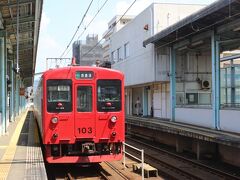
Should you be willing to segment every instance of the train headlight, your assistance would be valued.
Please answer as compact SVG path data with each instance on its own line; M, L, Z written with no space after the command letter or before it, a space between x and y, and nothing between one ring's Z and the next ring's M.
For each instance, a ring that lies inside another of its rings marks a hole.
M51 120L52 123L54 124L58 123L58 118L57 117L53 117Z
M112 116L111 119L111 120L112 123L116 123L117 119L117 117L116 116Z

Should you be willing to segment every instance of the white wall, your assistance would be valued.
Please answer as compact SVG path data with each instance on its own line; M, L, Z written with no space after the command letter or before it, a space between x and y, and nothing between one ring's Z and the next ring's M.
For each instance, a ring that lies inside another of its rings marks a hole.
M145 51L142 55L140 50L136 55L133 55L136 57L127 58L127 59L113 65L112 69L117 69L121 71L125 74L125 86L128 86L152 82L154 81L154 66L153 57L151 51L146 50L142 50ZM130 50L131 52L131 47L135 45L133 43L132 46L130 42ZM141 56L141 58L138 57ZM130 59L132 60L127 60Z
M117 69L123 72L126 76L125 81L125 86L128 86L153 82L157 81L155 76L156 66L154 54L154 48L153 44L149 44L145 49L143 46L143 41L152 36L164 28L165 28L178 20L205 6L199 5L190 5L168 4L158 4L154 3L148 7L131 21L117 32L113 34L110 40L110 52L116 51L117 49L121 47L123 52L125 43L129 42L130 50L130 56L127 58L117 62L112 66L113 69ZM149 30L144 30L144 25L148 25ZM167 69L169 66L165 60ZM161 64L157 67L161 66Z
M121 15L117 15L113 17L108 23L108 27L109 29L113 27L113 32L115 32L119 30L123 27L135 17L130 15L126 15L122 18L120 17L122 17ZM118 20L119 22L119 23L117 23L114 27L114 25ZM103 34L107 34L106 32L110 31L108 30ZM122 19L120 21L119 20L120 18ZM126 23L123 23L124 22Z
M112 35L110 42L110 52L116 51L120 46L124 54L124 44L129 43L129 57L118 62L113 65L113 69L117 69L125 73L125 86L135 85L154 81L154 66L153 49L153 45L151 45L146 48L143 47L143 41L151 36L151 30L146 31L143 28L145 24L151 24L152 15L152 7L144 11L120 30Z
M190 52L183 54L178 54L176 60L176 91L178 95L177 98L177 105L181 105L188 104L187 93L197 93L198 95L198 100L195 101L199 105L204 105L208 107L211 105L211 90L212 92L211 83L212 76L211 67L211 52L207 52L199 51L197 52ZM210 84L209 88L202 88L202 84L201 83L206 80L210 83ZM183 99L180 104L180 98Z
M154 7L154 33L156 33L162 30L178 21L195 12L206 6L204 5L185 4L169 4L165 3L167 4L155 4Z
M184 80L188 82L195 81L196 81L197 78L200 78L202 80L211 80L211 56L211 52L192 52L182 55L177 55L176 60L176 69L178 80Z
M131 21L117 32L112 34L110 41L110 54L120 48L121 50L123 59L116 61L111 68L121 70L125 75L125 86L130 87L135 85L139 85L141 86L147 83L158 82L169 81L168 71L169 73L169 51L166 47L162 52L155 48L153 44L149 44L145 49L143 46L143 41L154 35L161 30L201 8L205 6L199 5L190 5L168 4L153 4L148 7ZM170 102L169 83L162 83L153 93L153 102L154 116L162 118L170 118ZM124 44L129 43L129 57L125 58L124 55ZM136 94L139 92L132 91L132 100L134 105ZM148 25L149 30L144 30L144 25ZM155 50L159 52L155 54ZM152 103L148 103L148 105ZM133 111L134 113L134 106Z
M240 133L240 110L220 110L220 129L224 131L228 131L233 132Z
M190 108L176 108L175 111L175 121L178 122L182 122L184 123L196 125L210 128L214 128L214 123L212 119L212 109L208 109Z
M156 81L169 81L170 63L170 53L169 48L157 48L155 49L156 59L156 63L155 67L156 71Z
M156 84L154 89L153 96L153 107L154 117L165 118L170 118L170 98L169 100L170 94L170 89L169 91L170 86L169 83L165 83L167 84L159 84L157 87Z
M177 54L176 59L176 71L177 81L196 82L197 77L198 78L202 80L209 80L211 83L211 52L190 52L192 53L183 54L181 55ZM156 80L159 81L169 81L169 77L168 75L170 71L170 56L169 54L170 52L168 48L157 48L156 46L155 50L156 54Z

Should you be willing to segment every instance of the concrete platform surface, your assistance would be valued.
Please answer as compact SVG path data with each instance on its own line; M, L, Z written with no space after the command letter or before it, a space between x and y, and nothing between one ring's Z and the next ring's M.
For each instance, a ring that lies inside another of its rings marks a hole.
M170 121L166 119L162 119L146 117L130 116L126 116L126 121L127 125L131 125L135 126L146 127L150 129L156 130L168 133L175 134L183 136L197 139L205 141L213 142L229 146L240 148L240 134L233 133L212 129L182 123L176 122L170 122Z
M43 159L42 152L40 146L39 139L37 131L37 126L35 120L34 120L32 111L26 110L16 118L16 121L11 123L8 129L8 131L5 136L0 136L0 179L14 180L17 179L34 179L38 180L47 179L47 176Z

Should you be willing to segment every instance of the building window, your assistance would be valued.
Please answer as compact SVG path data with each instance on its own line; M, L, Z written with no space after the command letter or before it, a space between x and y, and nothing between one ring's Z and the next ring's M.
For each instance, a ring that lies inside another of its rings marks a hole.
M193 106L191 105L197 106L199 105L203 106L207 106L211 105L211 92L209 91L195 90L197 91L187 92L176 92L176 105L180 107L183 106Z
M235 63L233 59L232 62L225 62L222 68L221 69L221 93L221 106L224 107L230 107L239 108L240 106L240 66L237 60Z
M111 58L112 62L116 62L117 60L117 54L116 53L118 52L114 51L111 53Z
M122 56L122 48L121 47L117 49L117 60L120 61L123 59Z
M124 45L124 58L127 59L125 58L129 57L129 42L125 44Z

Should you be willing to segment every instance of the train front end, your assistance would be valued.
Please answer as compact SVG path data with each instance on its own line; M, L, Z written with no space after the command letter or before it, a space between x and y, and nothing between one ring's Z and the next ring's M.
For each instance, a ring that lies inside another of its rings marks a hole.
M89 67L87 68L72 67L56 72L52 72L43 77L43 94L42 137L45 150L45 156L48 163L90 163L106 161L120 160L122 157L123 143L125 139L125 133L124 93L124 78L122 73L104 68L97 68Z

